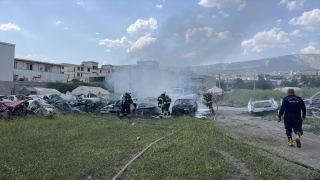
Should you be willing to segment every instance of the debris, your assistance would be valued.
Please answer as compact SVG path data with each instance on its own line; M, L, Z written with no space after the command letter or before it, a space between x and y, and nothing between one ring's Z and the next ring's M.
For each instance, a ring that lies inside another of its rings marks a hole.
M320 118L320 98L318 97L317 97L320 93L320 92L317 92L317 93L313 95L313 96L309 98L304 100L306 107L307 112L307 116L311 116L316 118Z

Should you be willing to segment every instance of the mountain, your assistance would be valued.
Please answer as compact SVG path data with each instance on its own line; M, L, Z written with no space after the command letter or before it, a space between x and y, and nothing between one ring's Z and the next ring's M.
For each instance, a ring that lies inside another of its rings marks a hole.
M194 66L189 68L199 74L210 74L215 75L219 73L223 74L232 75L242 74L263 73L270 73L276 71L281 71L286 72L302 70L312 70L320 68L320 54L295 54L291 55L288 55L269 58L254 60L238 62L230 63L221 63L202 66Z

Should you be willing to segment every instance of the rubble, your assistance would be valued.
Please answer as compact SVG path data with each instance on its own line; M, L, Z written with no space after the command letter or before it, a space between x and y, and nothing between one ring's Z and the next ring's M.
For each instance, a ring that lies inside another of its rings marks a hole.
M249 113L261 113L265 112L276 111L278 109L278 105L276 101L275 101L271 96L269 100L266 100L252 101L252 99L251 97L248 103L248 109Z

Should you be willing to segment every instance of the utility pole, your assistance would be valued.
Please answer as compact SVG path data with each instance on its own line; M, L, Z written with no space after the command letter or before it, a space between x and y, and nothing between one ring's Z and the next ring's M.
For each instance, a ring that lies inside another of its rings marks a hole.
M220 73L219 71L219 88L221 88L220 85L221 78Z
M255 89L255 75L254 77L254 91Z

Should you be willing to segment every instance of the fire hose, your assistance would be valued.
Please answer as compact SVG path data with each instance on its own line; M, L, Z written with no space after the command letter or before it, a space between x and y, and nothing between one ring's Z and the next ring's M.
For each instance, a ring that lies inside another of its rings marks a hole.
M188 126L185 126L169 134L166 134L168 135L162 137L155 141L150 144L137 155L126 164L112 179L112 180L116 180L118 177L120 175L127 169L129 165L147 151L151 146L167 137L172 135L182 130ZM218 101L220 101L221 100L217 93L214 94L216 94L215 98L216 96L216 107L217 107L214 117L213 121L215 121L218 115ZM210 122L212 121L208 121L206 122Z

